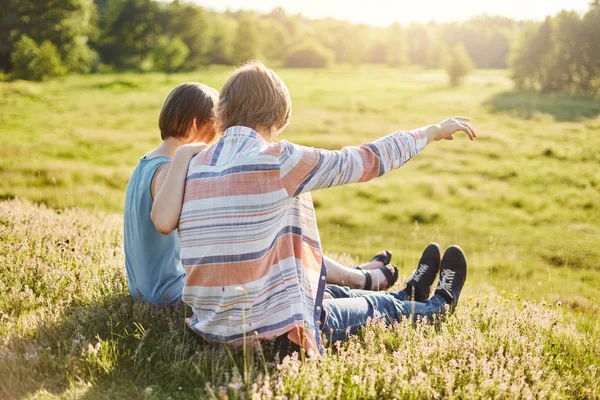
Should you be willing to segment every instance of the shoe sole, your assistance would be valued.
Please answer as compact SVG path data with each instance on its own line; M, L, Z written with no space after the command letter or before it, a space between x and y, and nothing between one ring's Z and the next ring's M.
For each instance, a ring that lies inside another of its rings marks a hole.
M443 256L442 248L438 243L434 242L432 242L427 246L423 252L423 255L427 250L428 248L432 246L436 247L439 256L440 262L438 266L438 272L441 265L441 261Z
M449 247L448 247L444 253L444 255L442 258L440 263L442 263L443 259L450 250L457 250L461 256L462 257L462 261L464 264L465 279L466 281L467 271L467 261L466 256L463 250L457 245L453 245ZM441 270L441 265L440 268Z
M452 313L457 305L465 283L466 283L468 265L465 253L458 245L452 245L446 249L443 256L441 261L440 274L442 269L443 271L444 258L449 257L453 258L459 255L461 256L460 264L456 269L453 264L452 267L448 267L446 268L457 272L464 273L464 280L462 286L456 299L455 298L450 306Z

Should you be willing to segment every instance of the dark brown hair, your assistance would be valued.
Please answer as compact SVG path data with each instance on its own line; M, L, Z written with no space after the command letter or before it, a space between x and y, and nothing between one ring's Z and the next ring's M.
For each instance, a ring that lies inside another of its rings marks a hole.
M159 126L161 133L161 138L164 140L170 137L181 138L185 139L195 119L198 126L205 124L215 119L215 108L219 95L216 90L200 83L191 82L181 84L171 91L164 102L159 119ZM214 136L204 141L211 142Z
M237 69L227 81L222 88L217 109L218 129L222 132L230 127L240 125L252 128L281 129L288 124L291 114L291 99L286 85L274 71L268 68L261 61L250 61Z

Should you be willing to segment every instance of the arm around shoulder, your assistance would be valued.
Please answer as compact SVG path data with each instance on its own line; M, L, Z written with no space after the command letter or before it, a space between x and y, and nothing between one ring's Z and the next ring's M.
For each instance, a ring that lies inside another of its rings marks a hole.
M159 170L155 176L157 191L154 201L151 213L151 218L157 230L161 233L167 235L177 229L183 201L185 186L185 182L190 161L199 152L207 148L206 144L194 144L180 147L176 152L172 162L165 173Z

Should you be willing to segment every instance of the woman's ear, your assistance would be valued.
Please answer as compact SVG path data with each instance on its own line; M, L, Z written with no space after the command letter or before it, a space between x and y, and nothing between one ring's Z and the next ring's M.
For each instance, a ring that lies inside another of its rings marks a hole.
M203 126L198 124L198 119L194 118L190 127L187 135L187 139L195 142L200 133L200 130Z

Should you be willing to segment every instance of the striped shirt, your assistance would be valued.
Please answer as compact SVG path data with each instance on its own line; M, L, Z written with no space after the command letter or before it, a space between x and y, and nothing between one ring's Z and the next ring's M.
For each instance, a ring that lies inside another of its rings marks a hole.
M239 344L248 339L270 339L285 334L293 341L314 352L323 349L318 331L326 275L311 191L356 182L365 182L400 167L427 145L427 134L422 130L394 133L359 147L346 147L338 152L296 145L285 141L270 144L251 128L237 126L227 129L221 139L207 150L200 153L191 161L186 181L184 201L179 226L182 264L188 274L181 298L194 309L194 316L187 321L190 328L208 340Z

